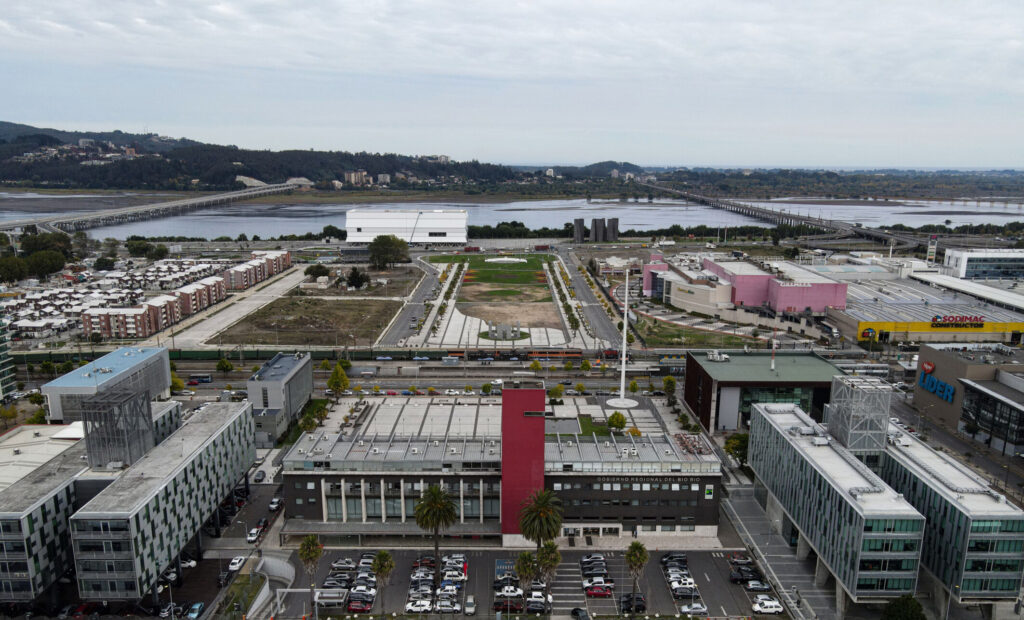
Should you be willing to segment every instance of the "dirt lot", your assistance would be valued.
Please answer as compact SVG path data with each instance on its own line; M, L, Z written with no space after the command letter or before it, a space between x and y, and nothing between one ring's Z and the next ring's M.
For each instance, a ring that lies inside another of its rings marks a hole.
M521 285L510 287L497 284L491 284L464 282L459 292L459 302L497 302L522 303L551 301L551 294L548 286Z
M494 321L500 324L513 325L518 321L522 327L541 328L541 327L558 328L563 327L557 311L553 303L457 303L457 309L465 315L482 319L486 321Z
M410 295L423 275L420 269L410 266L397 266L393 269L381 271L369 270L367 265L355 265L359 270L367 274L371 278L371 282L366 289L348 291L340 287L333 286L322 291L316 290L307 290L306 294L310 295L345 296L370 296L403 297ZM337 270L335 277L339 276L344 279L352 268L352 265L341 265L336 267L332 266L332 274ZM375 282L379 279L385 279L389 282L385 285Z
M246 344L339 346L372 344L402 305L401 302L381 300L337 300L318 298L286 297L272 302L238 321L213 340L225 344ZM354 344L349 334L355 337Z

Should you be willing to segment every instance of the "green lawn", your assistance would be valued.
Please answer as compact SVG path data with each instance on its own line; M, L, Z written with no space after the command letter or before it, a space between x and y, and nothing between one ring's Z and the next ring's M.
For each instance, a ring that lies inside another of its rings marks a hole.
M543 263L551 256L544 254L540 255L527 254L523 255L502 255L508 257L525 259L526 263L487 263L487 259L497 258L495 255L447 255L431 256L430 260L436 263L467 262L467 269L464 282L471 282L505 284L546 284L543 272Z
M249 606L263 584L265 577L259 574L246 575L237 574L230 585L219 610L222 616L241 618L247 613ZM234 611L234 605L237 601L241 611Z
M507 337L509 338L503 338L493 339L489 337L490 332L489 330L485 330L479 333L479 338L495 341L508 341L525 339L529 339L529 334L521 331L517 338Z
M590 436L588 435L595 434L598 436L610 436L611 432L607 425L602 423L600 424L594 422L591 416L587 415L580 415L577 417L580 427L580 434Z
M702 330L676 325L661 321L644 319L638 329L648 346L675 346L684 345L690 347L698 347L708 346L724 348L729 347L740 347L748 345L754 348L759 348L765 346L764 342L759 340L725 333Z

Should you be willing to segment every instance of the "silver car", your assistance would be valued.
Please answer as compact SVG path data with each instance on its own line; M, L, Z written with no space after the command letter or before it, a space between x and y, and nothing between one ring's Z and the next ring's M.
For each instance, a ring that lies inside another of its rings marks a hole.
M464 608L463 610L465 615L475 615L477 607L475 599L475 595L469 594L466 598L464 602Z

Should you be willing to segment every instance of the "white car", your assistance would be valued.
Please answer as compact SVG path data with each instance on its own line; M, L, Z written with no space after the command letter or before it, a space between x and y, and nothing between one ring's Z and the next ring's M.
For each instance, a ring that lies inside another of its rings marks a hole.
M459 614L463 611L461 605L454 601L446 600L439 600L435 607L435 613Z
M582 557L580 561L582 563L586 563L598 561L603 562L605 561L605 557L601 554L589 554Z
M772 600L767 601L761 601L755 602L752 606L752 610L754 613L767 614L775 615L784 613L784 609L778 601Z
M260 528L252 528L248 533L246 539L248 543L253 543L257 542L260 536L261 532Z
M229 571L239 571L246 561L246 556L236 556L230 561L228 568Z
M703 615L708 613L708 608L702 602L696 602L691 604L680 606L680 614L697 615Z
M449 570L442 574L442 580L461 581L466 581L467 577L461 571L455 570Z
M461 394L467 396L471 396L476 395L475 391L473 390L466 390Z
M613 584L605 581L604 577L597 577L589 579L583 579L582 584L583 590L593 586L602 586L613 587Z
M519 598L523 596L523 590L514 586L504 586L500 590L495 592L495 598Z
M500 388L503 384L503 380L501 379L494 379L489 383L494 387L498 387Z
M331 563L331 567L335 569L341 569L350 570L355 569L356 565L354 561L350 558L339 558Z
M456 396L461 394L462 393L458 390L454 389L449 389L445 390L445 395L452 396Z
M356 586L350 590L350 594L361 594L366 595L371 597L375 597L377 592L376 588L368 586Z
M195 560L182 560L180 565L184 568L195 568L197 565L197 561Z
M690 577L683 577L681 578L670 582L670 589L685 588L695 588L695 581Z
M432 609L432 603L428 600L415 600L407 603L405 607L405 613L422 614L430 613Z
M458 592L458 588L452 585L439 587L436 591L437 596L457 596Z

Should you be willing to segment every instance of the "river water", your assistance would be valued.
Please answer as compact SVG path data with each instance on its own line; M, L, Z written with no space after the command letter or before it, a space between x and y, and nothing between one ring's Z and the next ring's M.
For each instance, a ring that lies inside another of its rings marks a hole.
M494 225L504 221L519 221L531 228L560 227L576 218L584 218L588 225L591 218L619 218L619 230L652 230L678 224L684 227L702 225L717 227L767 224L731 212L670 200L647 202L592 201L578 199L495 203L418 203L414 202L361 204L234 204L202 210L179 216L93 229L88 233L95 238L139 236L237 237L241 233L266 237L319 231L328 224L344 228L346 211L353 208L386 209L465 209L472 225ZM1001 223L1024 220L1024 210L1018 205L999 202L881 201L831 201L824 199L801 199L797 200L750 201L755 204L799 214L861 223L866 226L942 224L949 220L953 226L969 223ZM93 210L144 203L148 198L139 194L55 196L0 192L0 220L57 214L71 210Z

